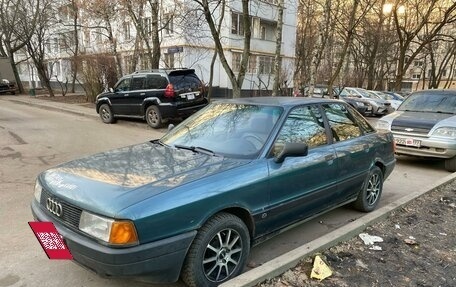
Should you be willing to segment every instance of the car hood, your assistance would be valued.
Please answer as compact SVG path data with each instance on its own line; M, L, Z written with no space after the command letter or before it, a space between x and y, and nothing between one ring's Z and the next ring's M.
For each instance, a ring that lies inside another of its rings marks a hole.
M115 217L117 212L140 201L189 182L245 164L249 162L245 160L232 159L215 156L162 146L151 142L135 145L97 154L63 164L44 172L40 176L40 181L44 188L60 198L87 210L109 216Z
M447 122L453 122L453 125L456 125L456 116L452 114L425 112L400 111L396 112L381 119L386 120L390 122L393 129L408 128L420 129L420 130L429 132L435 125L439 123L441 124Z

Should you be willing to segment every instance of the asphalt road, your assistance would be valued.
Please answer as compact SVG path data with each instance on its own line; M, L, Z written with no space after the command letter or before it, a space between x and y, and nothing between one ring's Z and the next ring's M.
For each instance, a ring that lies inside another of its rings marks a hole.
M36 108L9 102L0 98L0 227L4 230L0 235L0 286L60 286L64 284L68 286L132 286L132 282L127 280L115 280L103 279L69 261L49 260L44 253L26 222L33 220L31 214L29 205L33 197L33 188L35 179L38 173L57 164L86 155L159 137L162 131L151 130L145 125L131 124L127 121L120 121L114 125L106 125L95 119ZM362 213L343 207L294 228L263 243L253 249L250 258L250 266L259 265L362 216ZM408 158L399 158L396 169L385 184L381 205L389 203L422 186L430 183L448 175L440 161L420 160ZM133 283L134 286L152 286L144 283ZM181 284L159 285L162 286L181 286Z

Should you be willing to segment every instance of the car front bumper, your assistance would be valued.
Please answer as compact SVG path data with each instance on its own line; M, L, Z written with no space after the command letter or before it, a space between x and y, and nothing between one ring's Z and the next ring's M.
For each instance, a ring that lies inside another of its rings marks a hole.
M76 262L86 268L93 271L103 277L128 277L142 281L154 283L177 282L188 249L196 234L196 231L186 233L158 241L125 248L115 248L103 245L75 231L56 221L34 200L31 206L33 217L38 221L46 221L53 222L58 231L63 237L66 244Z
M411 136L397 134L393 134L396 144L396 154L403 155L418 156L423 157L442 158L446 159L451 158L456 156L456 140L451 140L422 137L415 136L409 135Z

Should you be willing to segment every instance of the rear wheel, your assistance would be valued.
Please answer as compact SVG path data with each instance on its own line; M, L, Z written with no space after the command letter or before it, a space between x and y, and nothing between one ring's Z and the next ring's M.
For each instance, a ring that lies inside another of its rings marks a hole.
M150 126L153 128L160 128L163 122L163 120L160 111L158 107L154 105L152 105L148 107L146 111L146 120L149 126Z
M369 212L375 209L380 199L383 187L383 174L381 170L378 166L374 166L370 171L367 177L363 186L358 195L358 197L354 204L355 209L365 212Z
M99 113L101 120L105 123L114 123L115 121L113 113L111 107L107 104L102 104L99 109Z
M195 287L209 287L216 286L234 277L242 272L250 250L250 239L248 229L240 218L228 213L220 213L211 218L199 231L187 254L182 271L182 279L188 286Z
M456 155L455 157L448 159L445 160L445 169L450 172L456 172Z

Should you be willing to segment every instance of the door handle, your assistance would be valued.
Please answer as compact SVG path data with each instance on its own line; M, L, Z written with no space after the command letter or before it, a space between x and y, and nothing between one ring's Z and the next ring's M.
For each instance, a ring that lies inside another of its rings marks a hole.
M124 94L125 97L130 95L128 94Z
M143 96L147 93L140 93L140 96Z
M325 158L326 161L329 161L334 160L335 156L334 158L334 155L326 155Z

